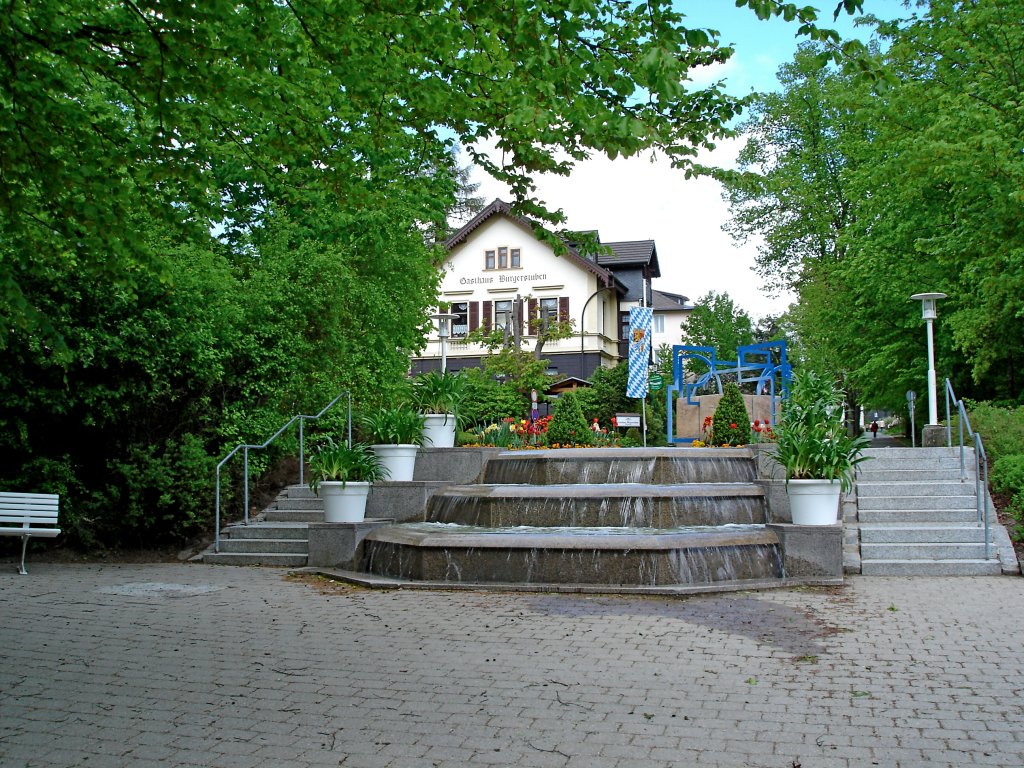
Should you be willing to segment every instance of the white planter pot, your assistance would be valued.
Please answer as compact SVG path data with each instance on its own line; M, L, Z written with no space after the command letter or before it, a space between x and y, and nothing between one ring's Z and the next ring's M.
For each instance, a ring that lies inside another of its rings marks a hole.
M381 445L372 445L371 449L381 461L388 474L387 479L393 481L413 481L415 463L419 447L414 444L383 444Z
M424 430L424 447L443 448L454 448L456 432L456 419L454 414L424 414L426 420Z
M812 479L814 480L789 480L786 484L793 524L801 525L831 525L837 523L841 485L840 481L833 480Z
M324 500L325 516L325 522L359 522L365 519L365 511L370 484L366 482L360 482L320 481L318 488L317 495Z

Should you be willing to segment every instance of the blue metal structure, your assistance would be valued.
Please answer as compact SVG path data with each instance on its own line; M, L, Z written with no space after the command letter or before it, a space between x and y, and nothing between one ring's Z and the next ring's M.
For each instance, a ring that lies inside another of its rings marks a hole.
M735 376L738 384L755 383L755 395L771 395L771 425L775 424L775 395L780 392L786 396L791 378L791 367L788 361L787 349L785 339L737 347L736 361L718 361L715 347L683 345L673 345L673 384L666 389L667 407L667 440L671 443L690 443L695 438L678 438L673 435L674 401L678 396L674 393L682 393L688 405L698 405L693 396L714 381L720 395L723 391L722 376ZM685 362L689 359L701 360L709 367L708 371L690 383L685 382Z

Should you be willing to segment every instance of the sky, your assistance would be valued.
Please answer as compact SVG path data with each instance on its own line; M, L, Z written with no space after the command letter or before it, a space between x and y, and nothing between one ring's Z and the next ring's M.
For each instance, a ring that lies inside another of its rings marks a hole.
M762 289L762 281L753 269L757 250L757 240L739 246L721 227L730 219L720 184L708 178L685 179L683 170L672 169L664 159L652 161L650 154L612 161L601 155L580 163L569 177L540 176L536 196L551 208L563 210L567 217L566 227L573 230L598 230L602 241L655 240L662 276L653 282L656 289L688 296L692 303L709 292L726 293L754 319L784 312L795 298L790 294L771 295ZM795 37L796 25L777 19L761 22L748 8L736 8L733 0L676 0L675 5L694 27L718 29L722 42L735 46L733 59L708 73L709 79L724 79L728 91L736 95L779 88L775 75L780 65L790 61L800 40ZM715 151L697 157L699 163L728 167L733 166L743 139L720 140ZM820 8L819 25L839 30L845 36L857 33L851 20L842 18L833 24L832 16L837 0L810 0L804 3ZM863 12L885 18L909 16L901 0L863 0ZM497 197L512 201L507 188L477 169L471 179L480 183L480 193L488 202Z

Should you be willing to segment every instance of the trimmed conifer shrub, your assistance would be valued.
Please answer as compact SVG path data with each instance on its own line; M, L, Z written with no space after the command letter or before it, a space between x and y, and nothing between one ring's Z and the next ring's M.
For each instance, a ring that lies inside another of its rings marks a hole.
M591 432L579 402L575 394L571 392L566 392L559 397L555 404L553 415L547 431L548 446L590 445Z
M732 381L725 385L723 395L713 415L713 441L715 445L741 445L749 443L751 439L750 419L744 403L742 394L737 384Z

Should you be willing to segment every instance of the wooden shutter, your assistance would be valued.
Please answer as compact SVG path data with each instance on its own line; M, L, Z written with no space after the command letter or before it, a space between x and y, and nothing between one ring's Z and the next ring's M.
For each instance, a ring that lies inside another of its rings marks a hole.
M558 317L559 321L564 323L569 321L569 297L560 297L558 304Z
M471 332L475 330L479 327L479 308L480 310L479 302L469 302L469 331Z
M483 313L482 323L485 331L489 333L492 329L493 305L493 301L483 301Z
M538 331L538 320L537 316L538 308L538 300L531 298L528 301L528 314L529 318L528 333L530 335L536 335Z

